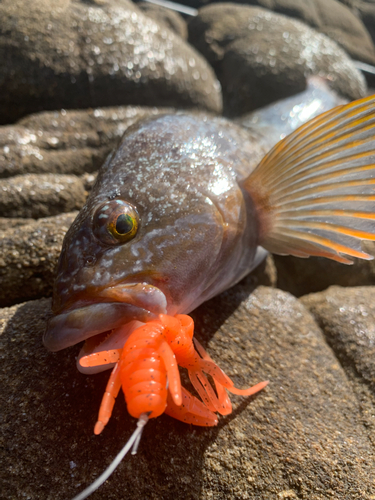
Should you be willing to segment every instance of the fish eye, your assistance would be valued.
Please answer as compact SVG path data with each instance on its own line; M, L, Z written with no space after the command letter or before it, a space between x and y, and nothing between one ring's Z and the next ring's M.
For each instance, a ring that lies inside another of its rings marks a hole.
M95 212L93 220L93 230L96 237L102 242L106 244L112 245L120 243L124 243L134 238L137 232L139 224L139 217L136 208L129 203L122 200L112 200L100 205Z

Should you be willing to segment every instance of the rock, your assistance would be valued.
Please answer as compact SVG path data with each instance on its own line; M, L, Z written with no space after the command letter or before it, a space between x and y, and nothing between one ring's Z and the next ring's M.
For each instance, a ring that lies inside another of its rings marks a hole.
M345 265L324 258L316 257L311 257L307 259L302 259L290 256L282 256L274 255L273 257L277 272L277 286L283 290L288 291L298 297L306 294L320 291L325 289L332 285L348 286L375 285L375 261L367 261L359 259L354 259L354 264L350 266Z
M260 8L229 4L214 4L200 10L199 15L189 23L189 40L208 60L214 68L223 88L224 112L227 116L237 116L266 105L276 100L301 92L306 86L306 75L317 74L330 80L332 88L341 95L350 99L355 99L365 95L366 87L363 77L342 49L333 41L296 20Z
M78 111L60 111L37 113L20 120L16 125L0 127L0 178L30 173L48 173L81 175L87 172L91 173L98 169L110 152L117 144L126 129L140 119L166 112L172 112L171 108L153 108L130 106L126 107L100 108Z
M353 58L371 64L375 64L375 48L366 24L361 22L355 15L350 8L342 4L336 0L313 0L318 13L319 21L316 29L325 34L337 42Z
M178 35L186 41L188 37L188 32L187 25L185 21L181 15L174 11L168 8L162 7L158 5L146 2L138 2L136 5L143 13L152 18L156 21L174 32Z
M35 222L35 219L27 218L22 218L0 217L0 231L6 231L13 228L18 227L29 224Z
M249 296L250 289L246 281L196 310L196 335L208 349L214 360L242 387L266 378L271 380L269 387L252 399L231 396L235 411L227 417L222 417L217 428L194 428L165 416L150 421L145 428L137 456L129 455L93 498L118 498L118 491L130 491L133 499L180 498L230 500L248 498L370 499L375 492L373 481L374 454L358 408L359 404L341 367L309 313L296 299L278 290L260 288ZM75 362L78 346L53 354L44 349L41 340L50 311L50 301L44 299L0 310L2 352L6 353L0 375L3 389L0 394L0 405L6 411L2 429L4 448L0 471L4 500L27 495L32 500L72 498L99 475L115 456L135 428L135 420L128 416L122 397L118 398L111 421L99 437L93 435L93 427L108 375L103 373L91 378L77 372Z
M84 187L86 191L90 191L95 183L97 177L97 173L92 174L86 173L87 174L83 174L81 177Z
M11 122L26 114L41 110L65 108L82 108L131 104L203 108L215 112L221 112L221 101L220 88L212 70L203 58L178 36L146 16L129 0L105 0L88 2L83 0L36 0L30 3L26 0L5 0L0 3L0 59L4 62L0 69L0 123Z
M370 0L352 0L352 8L360 18L366 27L374 43L375 41L375 2Z
M277 281L277 271L274 263L273 256L267 255L263 262L256 267L245 279L251 283L254 288L255 288L261 285L265 286L276 287Z
M360 404L361 412L361 420L368 429L370 438L375 446L375 422L373 417L375 410L375 320L374 287L342 288L334 286L323 292L306 296L302 300L304 304L312 313L321 327L329 344L335 353L345 371L348 378L351 382Z
M75 210L79 210L84 204L86 199L87 193L84 186L83 180L76 176L70 175L45 174L41 175L32 174L22 175L0 180L0 216L5 217L37 218L46 217Z
M274 12L298 19L320 32L325 34L334 40L345 49L352 58L360 60L370 64L375 64L375 49L368 31L368 27L356 16L356 12L342 3L336 0L311 0L307 1L293 0L243 0L239 3L267 8Z
M74 212L44 219L40 219L35 222L8 229L0 234L0 307L35 298L51 295L55 274L55 270L61 250L62 242L66 232L78 213Z
M235 3L255 6L271 10L276 13L298 19L320 32L325 34L337 42L353 58L371 64L375 63L374 33L375 33L373 1L349 0L303 0L240 0ZM212 2L206 0L186 0L186 4L196 7L203 7Z

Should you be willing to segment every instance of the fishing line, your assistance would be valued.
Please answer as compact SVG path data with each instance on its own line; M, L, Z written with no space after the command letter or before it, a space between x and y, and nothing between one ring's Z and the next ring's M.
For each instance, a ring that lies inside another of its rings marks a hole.
M101 486L110 476L118 466L130 449L132 449L131 454L136 454L143 430L148 420L148 414L144 413L140 415L137 423L137 427L128 441L106 470L90 485L83 491L71 500L84 500Z

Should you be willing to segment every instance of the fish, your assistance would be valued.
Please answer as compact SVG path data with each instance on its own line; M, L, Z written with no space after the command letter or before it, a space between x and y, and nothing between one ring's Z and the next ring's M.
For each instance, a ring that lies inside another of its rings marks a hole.
M375 240L375 95L331 109L314 118L283 139L255 166L254 143L246 131L225 120L191 113L166 114L138 123L126 131L118 147L101 168L95 185L81 211L65 236L53 292L53 315L48 323L43 342L53 352L84 341L76 366L82 373L94 373L110 368L108 364L91 367L82 366L81 359L95 352L122 347L126 336L142 324L156 319L161 315L188 314L199 305L237 283L260 263L268 252L301 257L322 256L350 265L353 257L370 260L374 257L362 249L361 240ZM121 330L121 338L115 333Z

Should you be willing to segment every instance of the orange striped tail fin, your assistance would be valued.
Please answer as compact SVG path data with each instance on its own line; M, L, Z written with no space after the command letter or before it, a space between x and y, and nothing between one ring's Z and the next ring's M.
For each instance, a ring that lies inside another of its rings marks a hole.
M260 244L273 253L303 257L322 256L348 264L352 263L350 256L369 260L374 258L362 250L361 240L375 240L375 95L333 109L309 121L277 144L265 157L256 169L243 183L243 187L250 193L258 212L260 227Z

